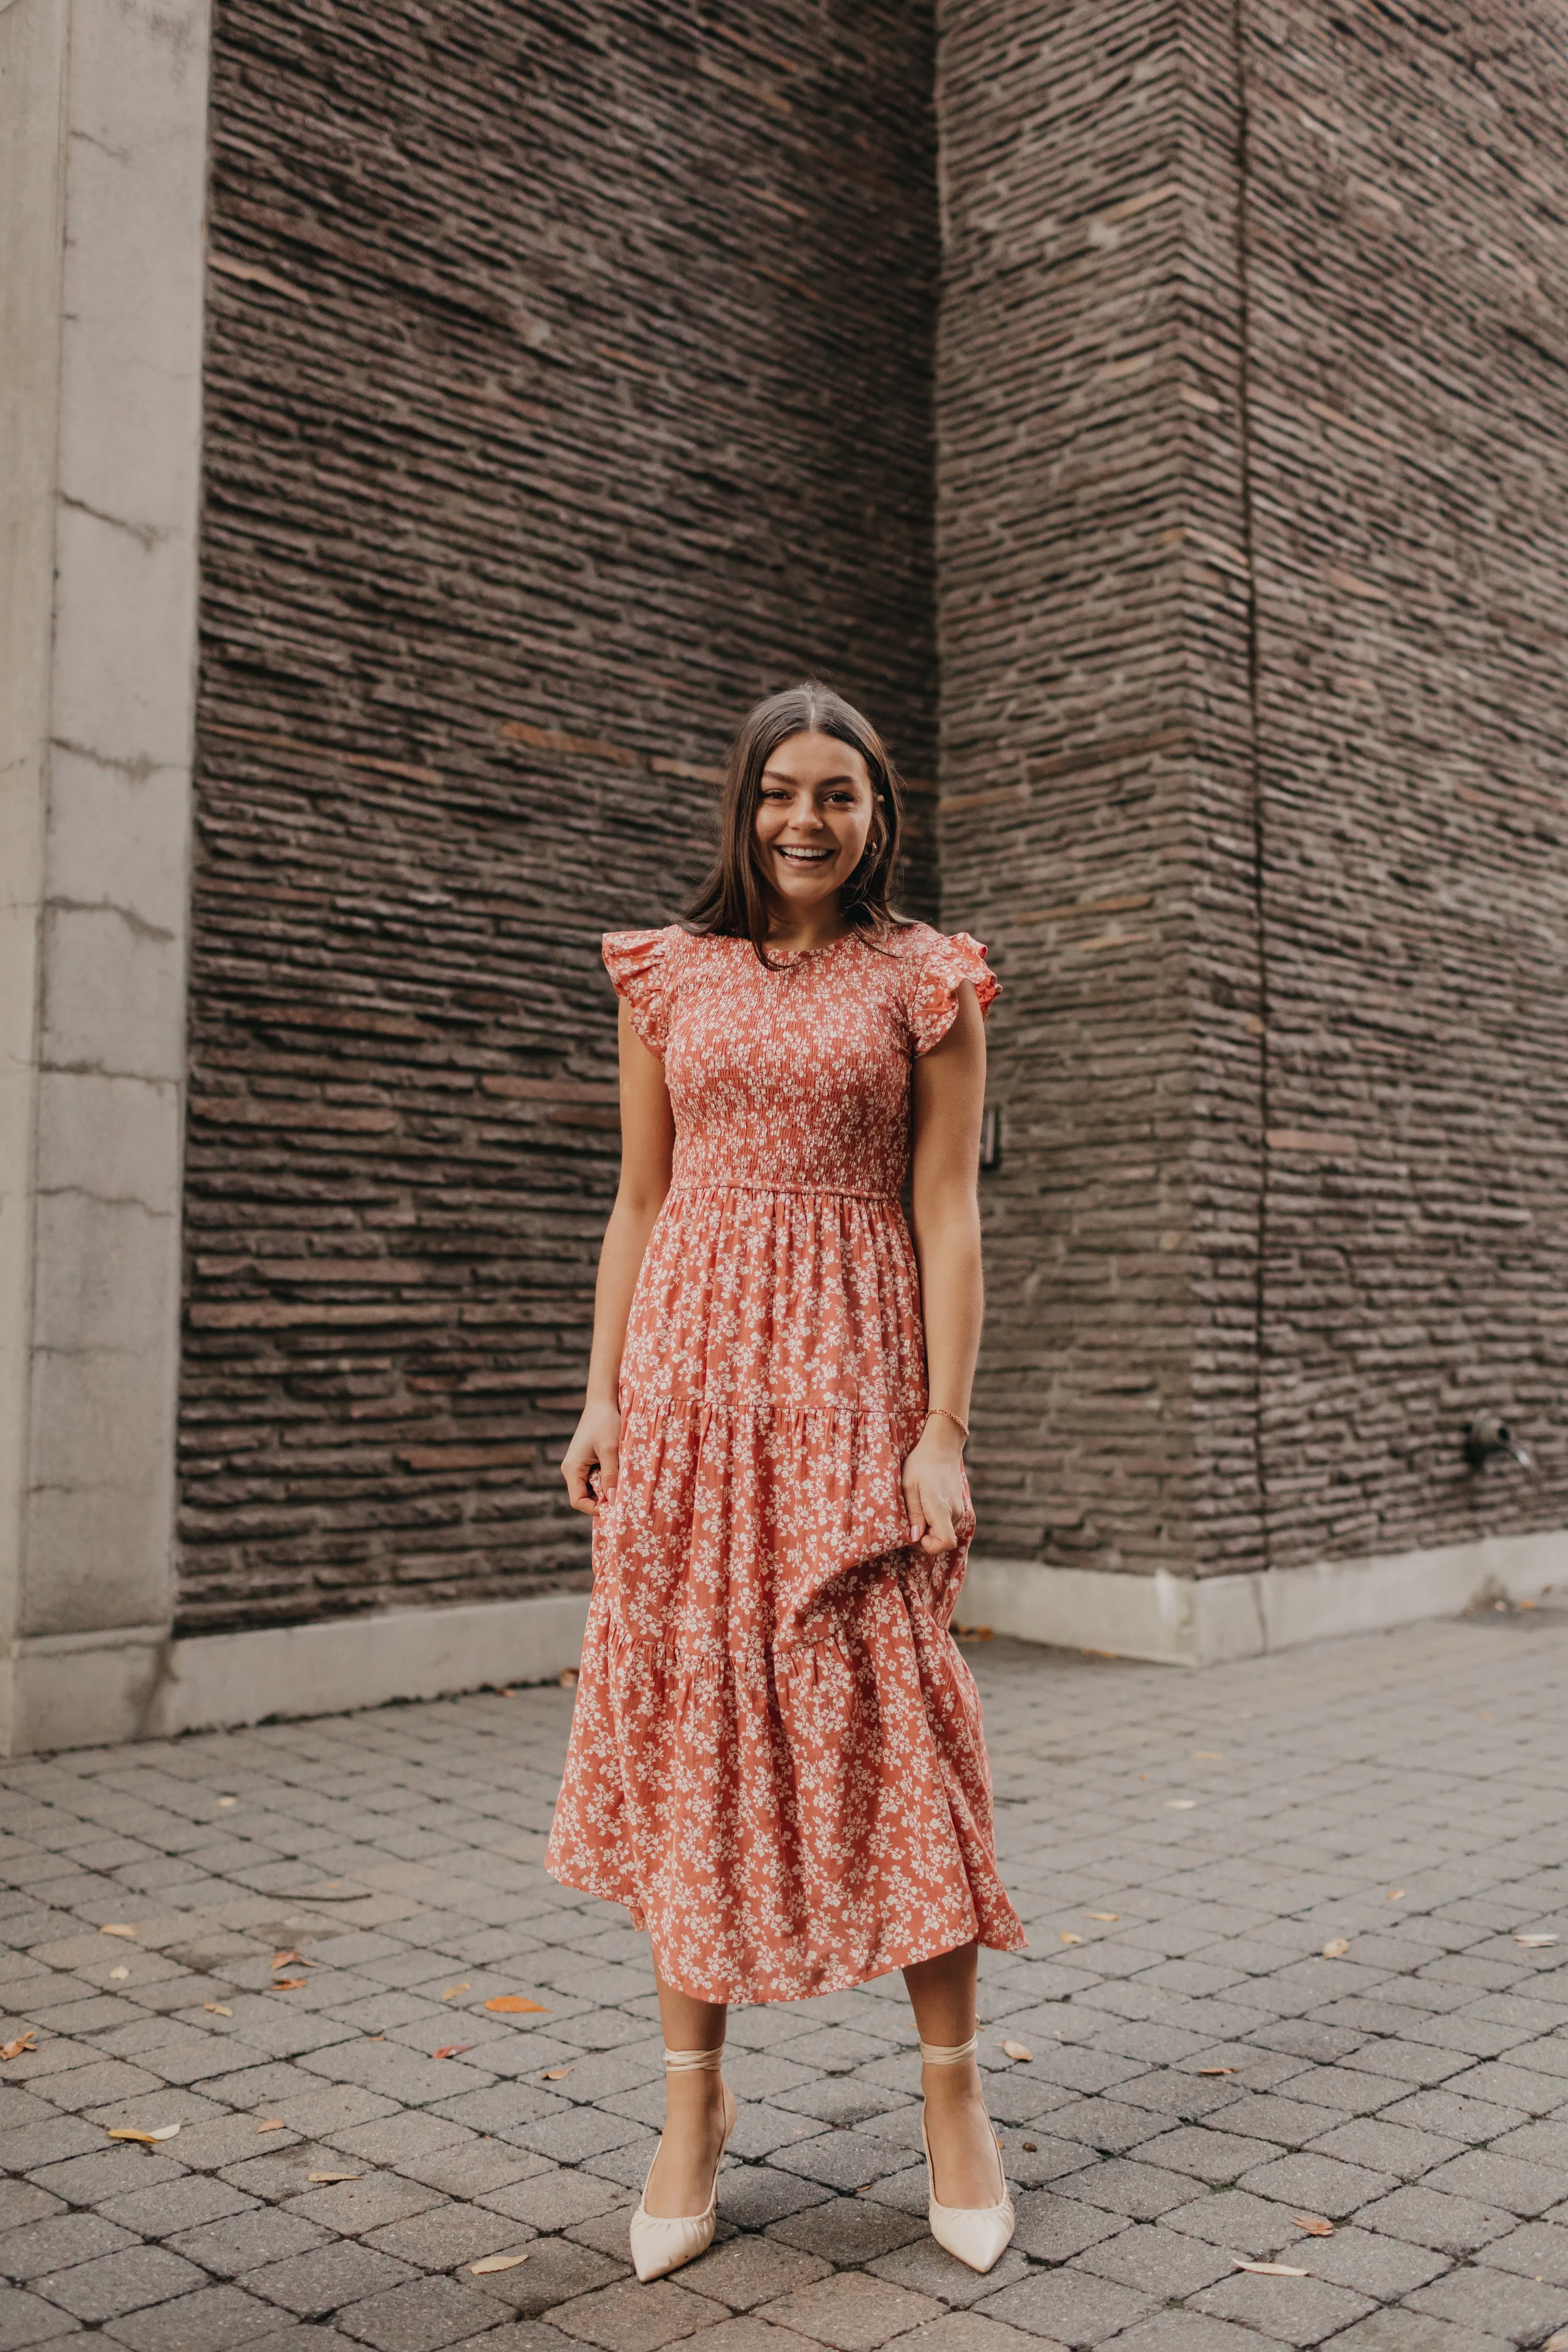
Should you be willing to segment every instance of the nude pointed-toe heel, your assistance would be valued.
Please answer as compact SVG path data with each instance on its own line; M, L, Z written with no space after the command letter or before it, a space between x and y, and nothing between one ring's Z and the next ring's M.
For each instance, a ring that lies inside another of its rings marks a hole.
M935 2194L934 2169L923 2114L921 2126L930 2182L929 2227L937 2242L969 2268L983 2274L994 2266L1014 2235L1016 2221L998 2147L997 2159L1001 2200L983 2208L954 2208L940 2203ZM975 2055L977 2037L972 2037L963 2044L952 2046L919 2044L921 2062L928 2064L958 2064Z
M705 2210L695 2216L661 2217L649 2215L646 2210L647 2187L629 2224L631 2255L638 2282L649 2284L693 2260L706 2251L715 2234L718 2179L723 2155L737 2117L731 2113L715 2164L711 2190ZM663 2058L668 2072L721 2071L723 2051L673 2052L667 2049Z

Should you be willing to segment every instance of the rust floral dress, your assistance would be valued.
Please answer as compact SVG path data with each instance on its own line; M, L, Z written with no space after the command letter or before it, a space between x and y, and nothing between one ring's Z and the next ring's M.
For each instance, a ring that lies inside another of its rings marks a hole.
M595 1580L567 1763L547 1861L557 1879L630 1907L667 1982L710 2001L787 2000L843 1988L974 1939L1010 1951L1026 1940L995 1869L990 1780L976 1688L947 1627L963 1577L972 1517L954 1551L931 1556L910 1546L900 1469L925 1419L926 1380L919 1276L899 1197L909 1158L911 1062L947 1034L965 980L985 1009L998 990L978 942L914 924L874 947L854 936L762 966L749 940L691 936L677 928L607 936L604 959L640 1038L664 1060L676 1130L672 1182L640 1268L622 1361L619 1486L595 1519Z

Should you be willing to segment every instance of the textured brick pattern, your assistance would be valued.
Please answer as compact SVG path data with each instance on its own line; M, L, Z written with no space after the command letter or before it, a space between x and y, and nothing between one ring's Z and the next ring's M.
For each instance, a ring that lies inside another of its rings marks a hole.
M982 1961L983 2055L1020 2221L1016 2243L987 2278L962 2270L926 2234L912 2026L896 1976L850 1994L731 2015L730 2074L742 2104L721 2190L721 2242L676 2279L642 2288L630 2280L626 2231L662 2109L659 2039L646 1945L616 1910L554 1885L539 1863L571 1702L552 1688L3 1767L0 2035L36 2038L0 2085L0 2325L9 2346L47 2345L83 2320L131 2352L338 2352L475 2346L488 2352L642 2352L707 2336L714 2352L1029 2352L1030 2346L1208 2352L1333 2342L1346 2352L1495 2352L1542 2344L1568 2322L1568 1753L1561 1716L1568 1613L1515 1612L1192 1675L980 1644L1005 1860L1034 1948ZM108 2140L110 2126L181 2129L153 2149ZM530 2018L484 2009L500 1991L545 2003ZM1300 2278L1239 2270L1238 2261L1284 2262ZM475 2262L521 2252L526 2262L476 2276Z
M1056 8L996 0L942 11L938 84L948 247L938 375L943 916L987 933L1010 989L994 1032L1008 1160L988 1190L992 1300L974 1460L984 1542L992 1550L1098 1568L1294 1566L1563 1522L1563 1235L1551 1139L1568 1050L1551 914L1562 871L1565 778L1555 632L1568 598L1560 237L1568 47L1546 9L1329 11L1206 0ZM1460 1442L1472 1413L1491 1404L1530 1435L1541 1475L1468 1474Z
M585 1369L593 1261L614 1174L614 1003L595 961L599 929L668 917L702 859L710 771L755 693L816 667L868 702L914 778L933 773L929 395L935 249L929 30L919 8L638 6L304 9L286 0L220 0L215 34L211 294L182 1462L182 1617L189 1627L265 1622L390 1603L512 1594L582 1574L586 1545L554 1473ZM910 893L929 903L929 855L916 843Z

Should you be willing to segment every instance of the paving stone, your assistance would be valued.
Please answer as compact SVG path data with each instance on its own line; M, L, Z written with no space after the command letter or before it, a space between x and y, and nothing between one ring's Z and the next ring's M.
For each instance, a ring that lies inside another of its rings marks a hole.
M1333 2339L1336 2352L1506 2352L1508 2339L1459 2326L1404 2308L1374 2311Z
M1361 2116L1337 2126L1311 2144L1310 2154L1326 2156L1405 2180L1415 2179L1463 2150L1457 2142L1379 2117Z
M494 2306L477 2288L443 2276L404 2284L348 2305L336 2313L335 2325L343 2336L375 2347L374 2352L434 2352L474 2336L493 2314Z
M1109 2158L1071 2176L1073 2198L1135 2220L1147 2221L1187 2202L1200 2191L1202 2182L1160 2166L1127 2158Z
M1005 2251L988 2273L977 2274L940 2247L925 2230L921 2234L887 2255L878 2257L867 2266L875 2275L959 2310L982 2301L985 2296L1030 2274L1030 2260L1016 2242Z
M359 2235L445 2203L437 2193L397 2174L367 2171L363 2178L310 2188L289 2200L288 2210L341 2235ZM327 2170L349 2170L350 2164L327 2162L310 2168Z
M101 2215L93 2212L63 2210L57 2207L48 2216L7 2232L0 2242L0 2276L24 2281L104 2254L135 2242L134 2234Z
M847 2272L798 2287L761 2309L761 2315L836 2352L867 2352L940 2315L941 2307L935 2301L864 2272Z
M1095 2346L1142 2318L1156 2305L1154 2296L1074 2267L1037 2274L1002 2290L984 2304L984 2314L1037 2338L1041 2336L1073 2348Z
M904 2352L1040 2352L1039 2340L976 2312L953 2312L923 2325L900 2340ZM714 2339L707 2338L705 2347Z
M1539 2279L1557 2286L1568 2286L1568 2227L1551 2221L1525 2223L1478 2251L1477 2263Z
M1486 2268L1465 2266L1407 2295L1405 2307L1485 2333L1503 2336L1515 2345L1538 2345L1568 2322L1568 2288Z
M1289 2210L1237 2188L1220 2189L1173 2210L1164 2217L1164 2226L1252 2258L1271 2256L1301 2236Z
M1142 2144L1138 2152L1139 2162L1163 2167L1190 2179L1217 2185L1232 2183L1272 2152L1255 2139L1215 2127L1192 2126L1163 2134Z
M492 2299L531 2318L584 2296L611 2283L626 2280L630 2271L629 2258L607 2255L596 2249L562 2237L545 2237L531 2242L529 2263L509 2272L490 2274L469 2282Z
M374 2231L364 2242L396 2259L426 2271L455 2271L458 2266L489 2254L519 2251L535 2232L504 2215L469 2205L446 2203Z
M1492 2151L1470 2149L1427 2174L1426 2186L1436 2191L1472 2198L1488 2205L1497 2205L1524 2219L1534 2219L1562 2201L1565 2177L1560 2169L1504 2156Z
M1486 2207L1472 2200L1415 2184L1369 2204L1356 2218L1363 2227L1380 2234L1406 2239L1452 2255L1467 2255L1509 2231L1517 2218L1503 2209Z
M1297 2242L1315 2274L1382 2301L1394 2300L1433 2280L1449 2268L1451 2258L1440 2252L1342 2224L1331 2240L1302 2238ZM1297 2253L1287 2251L1284 2259L1298 2260Z
M132 2244L98 2258L45 2274L32 2282L36 2291L86 2323L98 2323L120 2317L150 2305L165 2302L207 2284L195 2266L163 2247Z
M594 2175L567 2169L554 2169L507 2185L486 2194L480 2201L492 2214L508 2217L542 2232L557 2232L613 2210L630 2210L626 2192Z
M105 2201L99 2210L110 2219L144 2237L167 2239L212 2221L255 2209L255 2201L227 2183L198 2173L165 2185L132 2189Z
M1313 2275L1302 2279L1269 2277L1233 2270L1230 2277L1194 2295L1192 2306L1207 2315L1251 2327L1278 2342L1302 2347L1315 2345L1343 2329L1374 2307L1370 2298Z
M416 2276L412 2269L374 2250L351 2241L324 2244L305 2252L269 2263L244 2274L241 2283L247 2291L305 2318L320 2317Z
M790 2214L767 2229L769 2238L809 2252L819 2253L827 2261L843 2267L868 2263L928 2232L925 2219L898 2211L878 2200L838 2197ZM735 2198L727 2195L724 2209L726 2219L742 2220L743 2209Z
M722 2304L732 2312L746 2312L777 2301L795 2289L829 2274L831 2264L820 2255L791 2247L774 2238L746 2234L714 2244L700 2261L685 2267L679 2283L692 2290Z
M230 2278L326 2243L327 2233L312 2223L274 2206L248 2205L243 2210L167 2240L172 2249L220 2278Z
M574 2340L601 2347L603 2352L659 2352L660 2347L721 2323L726 2316L723 2307L666 2278L646 2285L634 2282L607 2286L552 2310L551 2324Z
M428 2156L400 2159L395 2168L440 2193L456 2197L479 2197L531 2178L557 2176L548 2158L501 2142L469 2138L456 2146L436 2150Z
M1166 2300L1185 2297L1231 2273L1232 2260L1229 2252L1158 2224L1136 2224L1076 2255L1071 2265Z
M0 2352L24 2352L24 2347L47 2342L77 2330L79 2323L69 2315L17 2286L0 2286Z
M129 2347L131 2352L229 2352L229 2347L251 2343L276 2331L277 2311L232 2286L207 2287L110 2323L104 2331L106 2336Z

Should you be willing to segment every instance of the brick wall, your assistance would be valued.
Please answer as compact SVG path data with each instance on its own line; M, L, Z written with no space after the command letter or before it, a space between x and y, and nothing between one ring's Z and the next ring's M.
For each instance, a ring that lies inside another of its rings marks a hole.
M219 0L216 20L205 514L182 1423L181 1616L186 1628L279 1622L372 1606L518 1594L584 1577L584 1525L564 1510L555 1465L581 1400L597 1243L615 1180L614 1001L596 962L600 929L668 918L701 861L712 767L753 695L814 667L868 704L915 778L934 774L930 401L935 241L929 26L918 6L488 5L304 7L300 0ZM930 849L916 844L911 895L930 898Z

